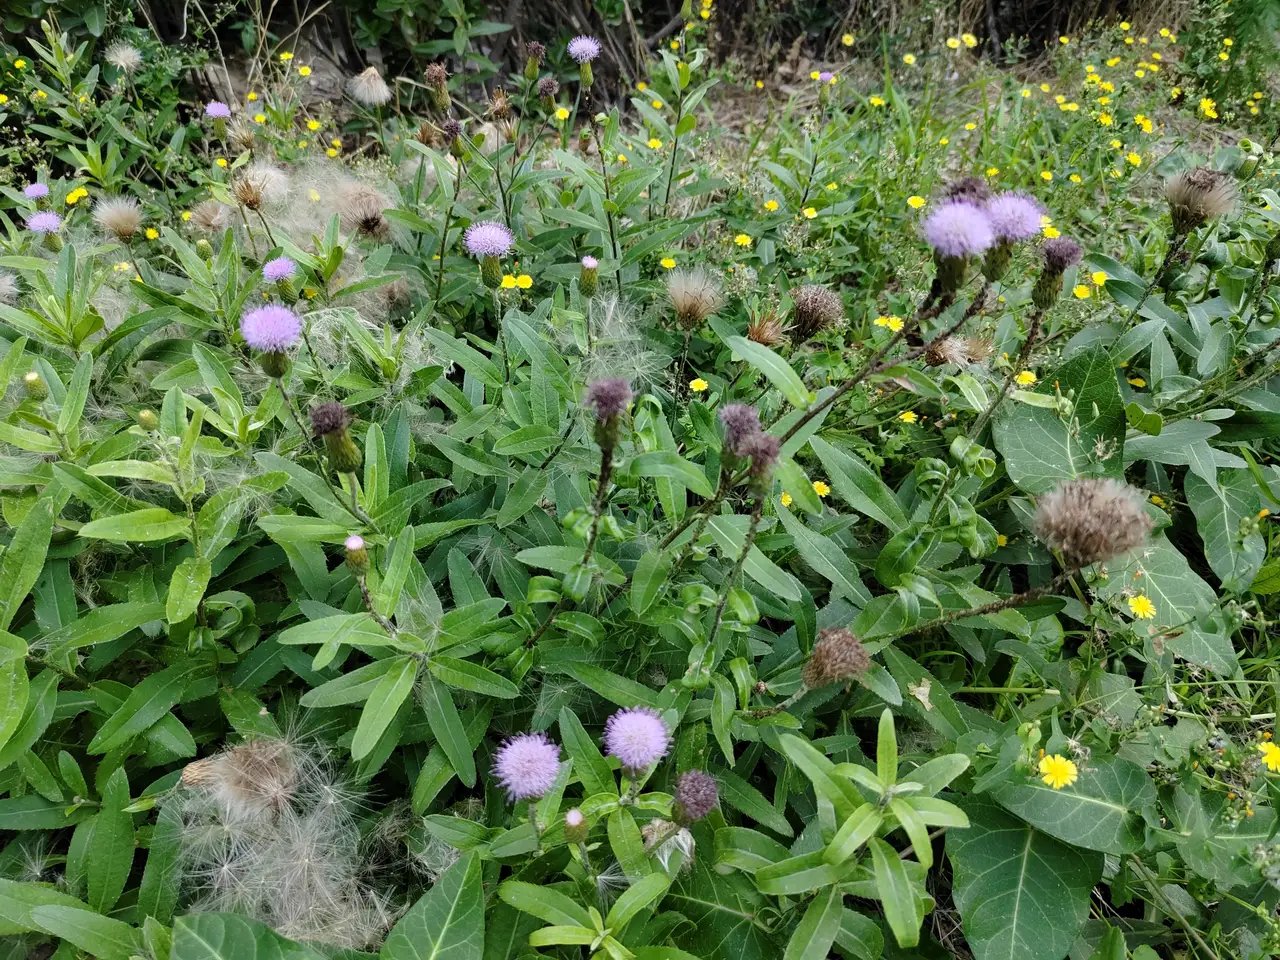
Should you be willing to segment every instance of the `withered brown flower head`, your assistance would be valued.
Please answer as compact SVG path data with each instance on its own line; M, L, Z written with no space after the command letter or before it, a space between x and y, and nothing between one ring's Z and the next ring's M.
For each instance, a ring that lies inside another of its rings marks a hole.
M871 658L860 640L848 628L828 628L820 631L818 640L802 671L802 680L806 687L813 690L859 677L870 668Z
M1197 167L1177 174L1165 184L1165 197L1169 204L1175 233L1183 235L1230 212L1237 200L1238 192L1235 184L1229 174L1206 167Z
M931 342L925 352L924 359L930 366L941 366L947 364L952 364L962 368L984 361L992 355L994 348L990 340L982 337L960 336L950 336Z
M764 346L773 347L783 342L786 336L787 329L779 318L774 310L770 309L755 316L749 321L746 333L747 338Z
M337 203L341 224L347 231L354 231L377 240L384 240L390 235L390 223L383 212L392 205L382 194L370 187L360 184L347 184L339 189Z
M673 270L666 277L666 292L680 326L686 329L692 329L698 326L709 316L717 311L723 302L721 283L707 271L699 267Z
M828 288L818 285L805 285L790 291L794 306L792 336L798 342L806 341L819 332L839 322L844 316L844 305L839 295Z
M1080 566L1105 561L1134 549L1145 542L1153 524L1144 509L1144 499L1137 490L1125 483L1111 478L1082 478L1064 482L1039 499L1033 526L1038 537L1052 548L1061 552L1069 565Z

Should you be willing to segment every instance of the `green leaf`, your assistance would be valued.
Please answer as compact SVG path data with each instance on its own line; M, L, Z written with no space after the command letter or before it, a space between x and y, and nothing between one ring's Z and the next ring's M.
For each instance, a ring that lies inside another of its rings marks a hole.
M753 545L748 553L743 569L746 574L772 594L784 600L799 601L804 589L796 578L782 569L762 552L758 546ZM713 517L707 524L707 528L727 557L735 559L741 554L745 539L749 518L744 516L720 516Z
M453 767L460 781L467 787L475 786L476 778L474 752L467 739L464 727L448 688L428 674L422 676L421 691L421 700L424 712L432 731Z
M769 348L740 336L732 336L725 340L737 360L743 360L765 375L792 405L798 408L806 408L811 401L811 394L799 376L784 359Z
M171 624L181 623L196 613L212 575L212 567L210 561L204 557L186 557L177 565L171 578L166 603L166 619Z
M826 470L836 494L852 508L895 532L906 526L907 518L893 493L878 475L859 458L815 436L809 443Z
M682 933L682 946L703 960L777 960L783 948L773 931L773 925L767 918L770 904L757 890L749 878L741 874L720 875L716 872L711 858L700 851L689 872L681 871L664 901L668 909L680 911L690 922L691 928Z
M161 507L154 507L89 522L79 529L80 536L118 542L151 542L189 536L191 528L189 520Z
M351 749L353 760L362 760L372 751L395 717L401 706L411 693L417 672L417 660L409 656L402 656L394 659L384 675L374 687L362 712L352 740Z
M843 895L837 886L821 892L812 900L794 931L783 955L783 960L826 960L841 928L843 909L842 905Z
M85 353L80 356L64 397L57 421L57 432L62 435L67 435L79 421L87 399L93 371L93 354Z
M51 497L46 495L37 499L14 531L12 538L0 559L0 629L7 630L12 623L23 601L37 581L43 568L52 534L55 516L58 511Z
M740 811L759 824L783 836L790 837L794 835L794 831L788 820L759 791L736 774L730 771L717 771L716 776L719 783L721 800L728 805Z
M902 860L894 849L878 838L872 838L869 842L877 891L888 923L899 946L907 948L917 946L922 918L917 908L916 892Z
M145 731L162 718L179 702L186 688L196 674L206 669L205 663L194 660L188 660L173 665L148 676L135 686L126 700L103 724L86 748L90 754L102 754L121 746Z
M558 720L561 740L573 764L573 771L581 782L586 796L616 793L617 789L611 768L577 716L569 707L561 707Z
M638 616L644 614L657 598L666 582L673 560L669 553L655 547L644 554L637 563L632 576L631 589L631 607Z
M833 586L832 599L848 599L861 605L870 601L871 595L859 578L856 567L833 540L812 530L786 508L779 508L777 514L787 532L792 538L801 559L816 572L828 580Z
M655 450L637 455L632 461L631 467L636 476L663 478L671 480L686 487L699 496L706 498L712 497L714 492L702 469L695 464L681 457L672 450Z
M1187 502L1196 518L1196 528L1204 546L1205 558L1227 592L1238 593L1246 591L1261 568L1267 552L1263 536L1255 529L1242 536L1242 524L1254 519L1260 507L1258 491L1248 470L1219 470L1216 483L1211 484L1200 476L1189 472L1185 477L1184 486Z
M379 954L380 960L483 960L485 935L484 897L482 888L480 860L475 853L463 855L396 924L385 941Z
M556 925L576 925L594 927L592 919L587 910L565 894L552 887L508 879L498 889L498 895L502 901L549 924Z
M989 800L973 797L964 804L972 825L967 830L948 832L945 846L954 871L954 900L961 917L965 938L976 960L1059 960L1066 956L1088 916L1091 891L1102 875L1102 855L1081 851L1044 835L1001 809Z
M937 534L931 527L913 524L899 531L880 549L875 566L876 579L886 587L893 588L898 586L904 575L915 572L923 558L937 540Z
M112 641L147 623L163 619L165 615L165 605L158 603L127 602L98 607L45 637L45 642L50 649L60 653Z
M173 942L169 960L321 960L322 955L305 946L285 939L260 922L234 914L201 913L178 918L174 925Z
M824 852L823 856L827 863L834 865L842 863L853 857L860 847L876 834L883 824L884 818L875 805L866 802L842 823Z
M606 927L616 930L623 928L639 913L658 901L668 889L671 880L665 873L655 872L640 878L620 894L608 912L605 921Z
M429 658L428 666L432 674L448 686L487 696L509 699L519 697L519 688L508 679L487 668L468 661L440 655Z
M885 709L879 718L877 744L877 774L882 785L887 788L896 783L898 776L898 751L893 714L891 710Z
M1062 414L1056 409L1011 402L1005 404L993 427L994 443L1005 458L1005 466L1013 482L1026 493L1037 494L1045 492L1064 480L1090 476L1106 476L1123 479L1126 418L1112 360L1103 349L1093 349L1072 358L1044 380L1035 394L1052 401L1056 384L1064 396L1075 391Z
M567 661L548 666L567 674L605 699L622 707L630 707L641 705L656 708L660 706L657 694L636 681L615 674L591 663L574 661Z
M59 904L38 906L31 910L31 919L38 928L59 939L64 940L89 954L102 960L125 960L142 951L140 932L124 922L104 916L90 909Z

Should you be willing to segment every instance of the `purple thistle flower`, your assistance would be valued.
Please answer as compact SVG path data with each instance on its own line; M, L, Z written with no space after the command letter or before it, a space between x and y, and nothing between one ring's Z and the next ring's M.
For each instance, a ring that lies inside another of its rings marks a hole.
M1061 274L1069 267L1080 261L1082 254L1081 247L1074 241L1066 237L1058 237L1047 240L1042 247L1042 251L1045 261L1046 269L1053 273Z
M354 534L347 537L344 543L345 550L352 551L361 550L365 549L366 543L362 536Z
M40 199L49 195L49 187L45 184L41 182L34 182L27 185L23 188L23 193L26 198L31 199Z
M570 57L580 64L588 63L594 60L600 55L602 48L599 40L591 36L581 35L571 40L567 46L567 51Z
M293 310L277 304L270 304L247 312L241 317L241 332L247 344L254 349L271 353L282 353L295 345L300 338L302 327L301 320Z
M204 110L205 116L211 119L229 119L231 116L231 110L228 104L215 100L207 103Z
M539 798L545 795L555 783L560 767L560 748L541 733L525 733L508 739L496 754L493 768L496 779L507 790L509 798L513 801Z
M660 760L668 751L671 737L665 723L657 711L644 707L635 707L621 710L613 714L605 724L605 745L609 754L617 758L628 772L637 772L645 770Z
M467 252L476 257L501 257L508 253L514 244L514 236L508 228L500 223L492 221L483 221L472 224L465 232L463 241Z
M960 200L952 200L939 205L923 222L922 231L926 241L940 256L958 258L980 254L992 245L995 238L992 227L984 211L975 204Z
M819 73L818 80L823 84L829 84L834 78L834 73L830 71L823 71Z
M585 402L594 409L598 421L605 421L623 414L634 395L626 379L603 379L595 381L589 385Z
M997 240L1008 243L1029 239L1039 233L1044 209L1038 201L1022 192L1004 192L987 200L983 208Z
M281 256L265 263L262 269L263 277L267 282L274 283L291 279L295 274L297 266L293 260L286 256Z
M592 270L598 268L598 260L593 256L588 255L581 258L581 266L586 269Z
M701 770L690 770L683 774L677 781L674 793L674 799L676 818L681 823L690 824L704 818L718 804L718 785L713 777Z
M733 403L722 408L719 415L726 433L725 448L734 456L747 456L751 439L761 432L761 425L757 411L752 407L745 404Z
M34 214L25 221L27 229L37 234L45 235L55 233L59 230L62 224L61 218L57 213L50 211L42 211Z

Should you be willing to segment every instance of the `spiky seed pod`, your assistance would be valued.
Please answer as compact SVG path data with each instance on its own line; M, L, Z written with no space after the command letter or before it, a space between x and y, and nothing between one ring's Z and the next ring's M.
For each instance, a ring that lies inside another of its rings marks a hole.
M778 437L761 431L753 435L746 443L747 456L749 460L748 486L755 497L762 498L768 495L774 469L780 456L781 442Z
M1069 267L1080 261L1082 252L1078 244L1066 237L1057 237L1046 241L1042 248L1044 266L1032 290L1032 301L1039 310L1048 310L1061 294L1064 283L1063 276Z
M240 205L250 210L257 211L261 209L265 200L265 184L262 178L253 175L246 170L232 182L232 194Z
M806 341L818 333L838 323L844 316L844 305L839 295L828 288L818 285L805 285L790 291L794 307L792 329L793 338L799 342Z
M143 213L138 201L130 197L113 197L100 200L93 206L93 219L103 231L122 243L129 244L141 229L143 221Z
M831 684L849 681L865 674L871 665L871 657L861 642L848 628L826 628L819 632L819 638L802 670L802 681L808 689L816 690Z
M1034 520L1035 534L1050 547L1062 553L1068 564L1079 567L1105 561L1133 550L1145 542L1153 524L1145 511L1143 495L1126 483L1110 478L1082 478L1065 482L1039 499Z
M692 330L699 326L711 315L717 311L723 302L722 288L718 280L703 268L695 267L671 271L667 276L665 285L668 298L674 310L677 322L683 329Z
M256 142L256 133L252 125L241 120L232 124L227 131L227 138L230 145L239 153L252 151Z
M716 780L708 774L699 770L689 770L678 779L674 793L673 814L677 822L684 826L688 826L704 817L714 809L718 802L718 788Z
M1169 205L1175 235L1184 236L1197 228L1230 212L1236 201L1238 194L1237 186L1227 173L1204 167L1197 167L1177 174L1165 184L1165 197Z
M446 67L440 63L432 63L426 68L425 77L429 100L433 108L440 113L447 113L452 105L447 85L449 76Z
M371 66L348 80L346 88L349 96L360 105L366 107L379 107L389 102L392 98L391 90L376 67Z
M602 450L612 450L618 443L621 417L634 397L628 380L617 378L596 380L589 385L585 399L586 405L592 409L596 418L595 431L595 439Z
M356 183L345 185L339 189L337 200L340 222L344 229L381 241L386 240L390 234L390 223L383 212L391 205L382 194L370 187Z
M941 366L947 364L952 364L962 368L984 361L992 355L994 348L992 342L986 338L962 336L950 336L930 343L924 355L925 361L932 366Z
M510 99L504 88L498 87L492 91L487 109L487 115L496 121L503 121L511 117L512 111Z
M344 405L336 401L329 401L318 405L311 410L310 414L313 430L324 442L331 467L338 473L354 473L362 465L362 453L351 437L348 428L352 419Z
M192 228L210 234L220 234L232 224L231 209L224 204L212 199L207 199L192 207L192 215L189 221Z
M746 335L749 340L767 347L774 347L784 341L788 330L772 309L758 315L752 317L748 324Z

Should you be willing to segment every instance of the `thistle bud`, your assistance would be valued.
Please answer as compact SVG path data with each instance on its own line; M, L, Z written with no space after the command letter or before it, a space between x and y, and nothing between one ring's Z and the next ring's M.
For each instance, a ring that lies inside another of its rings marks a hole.
M611 449L617 445L621 417L632 400L633 394L628 381L621 379L604 379L593 382L588 389L586 399L587 405L593 408L596 420L595 437L598 444L602 449Z
M870 656L859 639L848 628L828 628L820 631L818 640L802 671L802 681L807 689L816 690L829 685L854 679L866 673L871 664Z
M1063 277L1066 270L1081 259L1082 251L1078 244L1069 238L1060 237L1047 240L1042 248L1044 266L1032 290L1032 301L1039 310L1048 310L1061 294L1063 286Z
M351 535L344 541L345 555L345 560L348 566L355 574L360 575L367 571L369 564L369 558L365 541L360 535Z
M718 788L716 780L708 774L699 770L690 770L682 775L677 782L674 796L673 815L676 822L686 827L703 818L715 808L718 803Z
M543 108L550 112L556 108L555 100L560 88L559 82L553 77L548 76L539 80L537 86L537 93Z
M139 426L144 430L151 433L159 428L159 420L157 414L148 407L138 412L136 419Z
M579 290L582 295L589 298L595 294L598 286L598 261L595 257L587 255L581 259L581 268L579 278Z
M580 809L575 807L566 812L564 819L564 832L566 840L570 843L577 844L585 842L589 832L585 816Z
M200 257L206 261L211 259L214 254L213 246L207 238L202 237L196 240L195 247L197 252Z
M37 371L33 370L23 376L23 386L28 396L37 401L43 401L48 397L49 393L47 385L41 376Z
M500 288L503 275L502 267L499 258L491 255L482 257L480 265L482 281L487 288L494 289Z
M531 41L526 44L526 60L524 68L524 76L527 82L533 82L538 76L539 70L545 55L545 47L541 42Z
M433 63L426 68L425 76L429 99L434 109L441 113L447 113L451 105L451 100L447 87L448 73L443 64Z
M362 453L350 435L348 428L351 422L351 415L340 402L332 401L317 405L311 412L312 426L316 435L322 439L325 445L331 467L339 474L356 472L362 464Z

